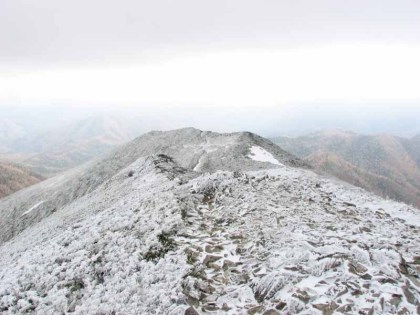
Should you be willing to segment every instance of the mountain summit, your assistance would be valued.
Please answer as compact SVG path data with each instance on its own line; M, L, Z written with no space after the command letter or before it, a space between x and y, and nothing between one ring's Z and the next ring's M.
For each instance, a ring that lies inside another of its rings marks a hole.
M382 199L357 188L315 174L301 161L267 140L251 133L220 134L189 128L165 132L151 132L117 149L106 156L14 194L0 201L0 312L7 314L23 313L126 314L264 314L401 313L414 314L419 311L420 216L417 210L406 205Z
M192 128L186 128L177 130L161 132L150 132L126 144L103 157L88 163L78 168L71 170L18 193L0 203L0 208L3 218L0 224L0 242L9 239L30 225L43 219L61 207L72 202L95 189L100 185L140 158L162 154L169 156L181 167L194 172L213 172L217 170L238 171L245 171L256 170L271 167L277 167L281 164L303 167L307 166L302 161L281 149L270 141L248 132L222 134L211 132L205 132ZM34 200L38 201L37 211L35 211L16 222L16 215L18 217L33 205Z

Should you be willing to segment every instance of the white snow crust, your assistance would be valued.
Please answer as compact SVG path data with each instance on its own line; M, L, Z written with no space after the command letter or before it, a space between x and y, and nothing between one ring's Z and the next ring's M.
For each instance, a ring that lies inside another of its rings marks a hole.
M264 162L266 162L277 165L282 165L273 155L264 149L258 146L252 146L250 149L250 153L248 157L255 161Z

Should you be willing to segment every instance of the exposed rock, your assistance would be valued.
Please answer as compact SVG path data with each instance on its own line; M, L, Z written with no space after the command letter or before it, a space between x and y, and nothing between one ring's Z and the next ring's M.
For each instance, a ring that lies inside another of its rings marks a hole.
M305 304L309 302L310 298L309 294L306 291L298 289L292 296L300 300L305 303Z
M284 302L281 302L277 304L276 307L277 310L282 310L288 305Z
M322 311L323 315L329 315L333 314L336 309L338 308L338 306L335 302L332 302L328 303L324 303L316 304L312 304L313 307L321 311Z
M339 312L345 314L351 313L352 309L352 304L347 304L345 305L341 306L335 310L337 311L335 312Z
M210 263L213 263L221 259L223 257L219 256L211 255L206 255L205 260L204 258L203 264L207 266L208 268Z
M185 315L199 315L199 314L195 309L195 308L191 306L192 307L190 307L185 311Z
M404 295L408 302L414 305L417 305L419 302L409 288L409 287L410 286L406 285L402 287Z
M247 312L247 314L251 315L258 314L263 312L264 308L263 306L257 306L250 308Z

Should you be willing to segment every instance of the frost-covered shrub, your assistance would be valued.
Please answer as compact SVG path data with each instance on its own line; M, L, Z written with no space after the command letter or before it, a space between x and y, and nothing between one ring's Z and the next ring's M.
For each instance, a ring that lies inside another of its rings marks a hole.
M161 258L163 258L168 252L176 249L176 244L171 236L171 234L166 232L161 232L158 236L159 245L155 245L151 246L147 252L143 255L143 258L147 261L153 261L155 262Z
M70 293L77 292L84 288L85 286L84 281L80 278L74 278L65 285L65 287L69 289Z

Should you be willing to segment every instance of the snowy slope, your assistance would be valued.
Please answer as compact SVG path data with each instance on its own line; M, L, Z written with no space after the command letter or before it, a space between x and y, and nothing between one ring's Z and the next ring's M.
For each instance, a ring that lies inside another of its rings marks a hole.
M364 191L318 175L307 169L293 167L298 161L262 139L250 134L212 135L199 143L195 130L187 130L158 134L153 143L151 134L141 150L142 141L137 140L96 164L66 175L74 181L77 176L99 173L99 166L119 165L101 177L100 183L43 217L40 222L33 221L0 247L0 312L7 314L25 313L46 314L72 313L77 314L329 314L335 312L347 314L416 314L420 312L420 235L420 216L417 210L406 205L382 199ZM21 220L45 209L45 200L32 200L32 207L22 208L18 214ZM257 160L267 156L282 165ZM33 197L36 189L44 191L47 187L42 184L30 190ZM175 142L176 137L191 139L189 143ZM146 146L155 144L155 152ZM227 151L234 155L225 158ZM169 141L164 145L165 134ZM214 172L213 167L223 169Z
M119 171L134 162L139 158L155 154L166 154L172 157L183 167L197 171L234 170L254 170L264 168L272 164L265 162L257 163L248 157L249 148L256 145L263 149L269 150L281 162L288 165L305 166L300 160L282 150L271 142L256 135L247 132L224 134L205 132L192 128L163 132L150 132L98 159L45 181L38 185L30 187L0 201L0 244L18 234L26 228L50 215L65 205L96 189L101 184L113 176ZM30 215L21 220L21 215L42 201L35 211L31 211Z

